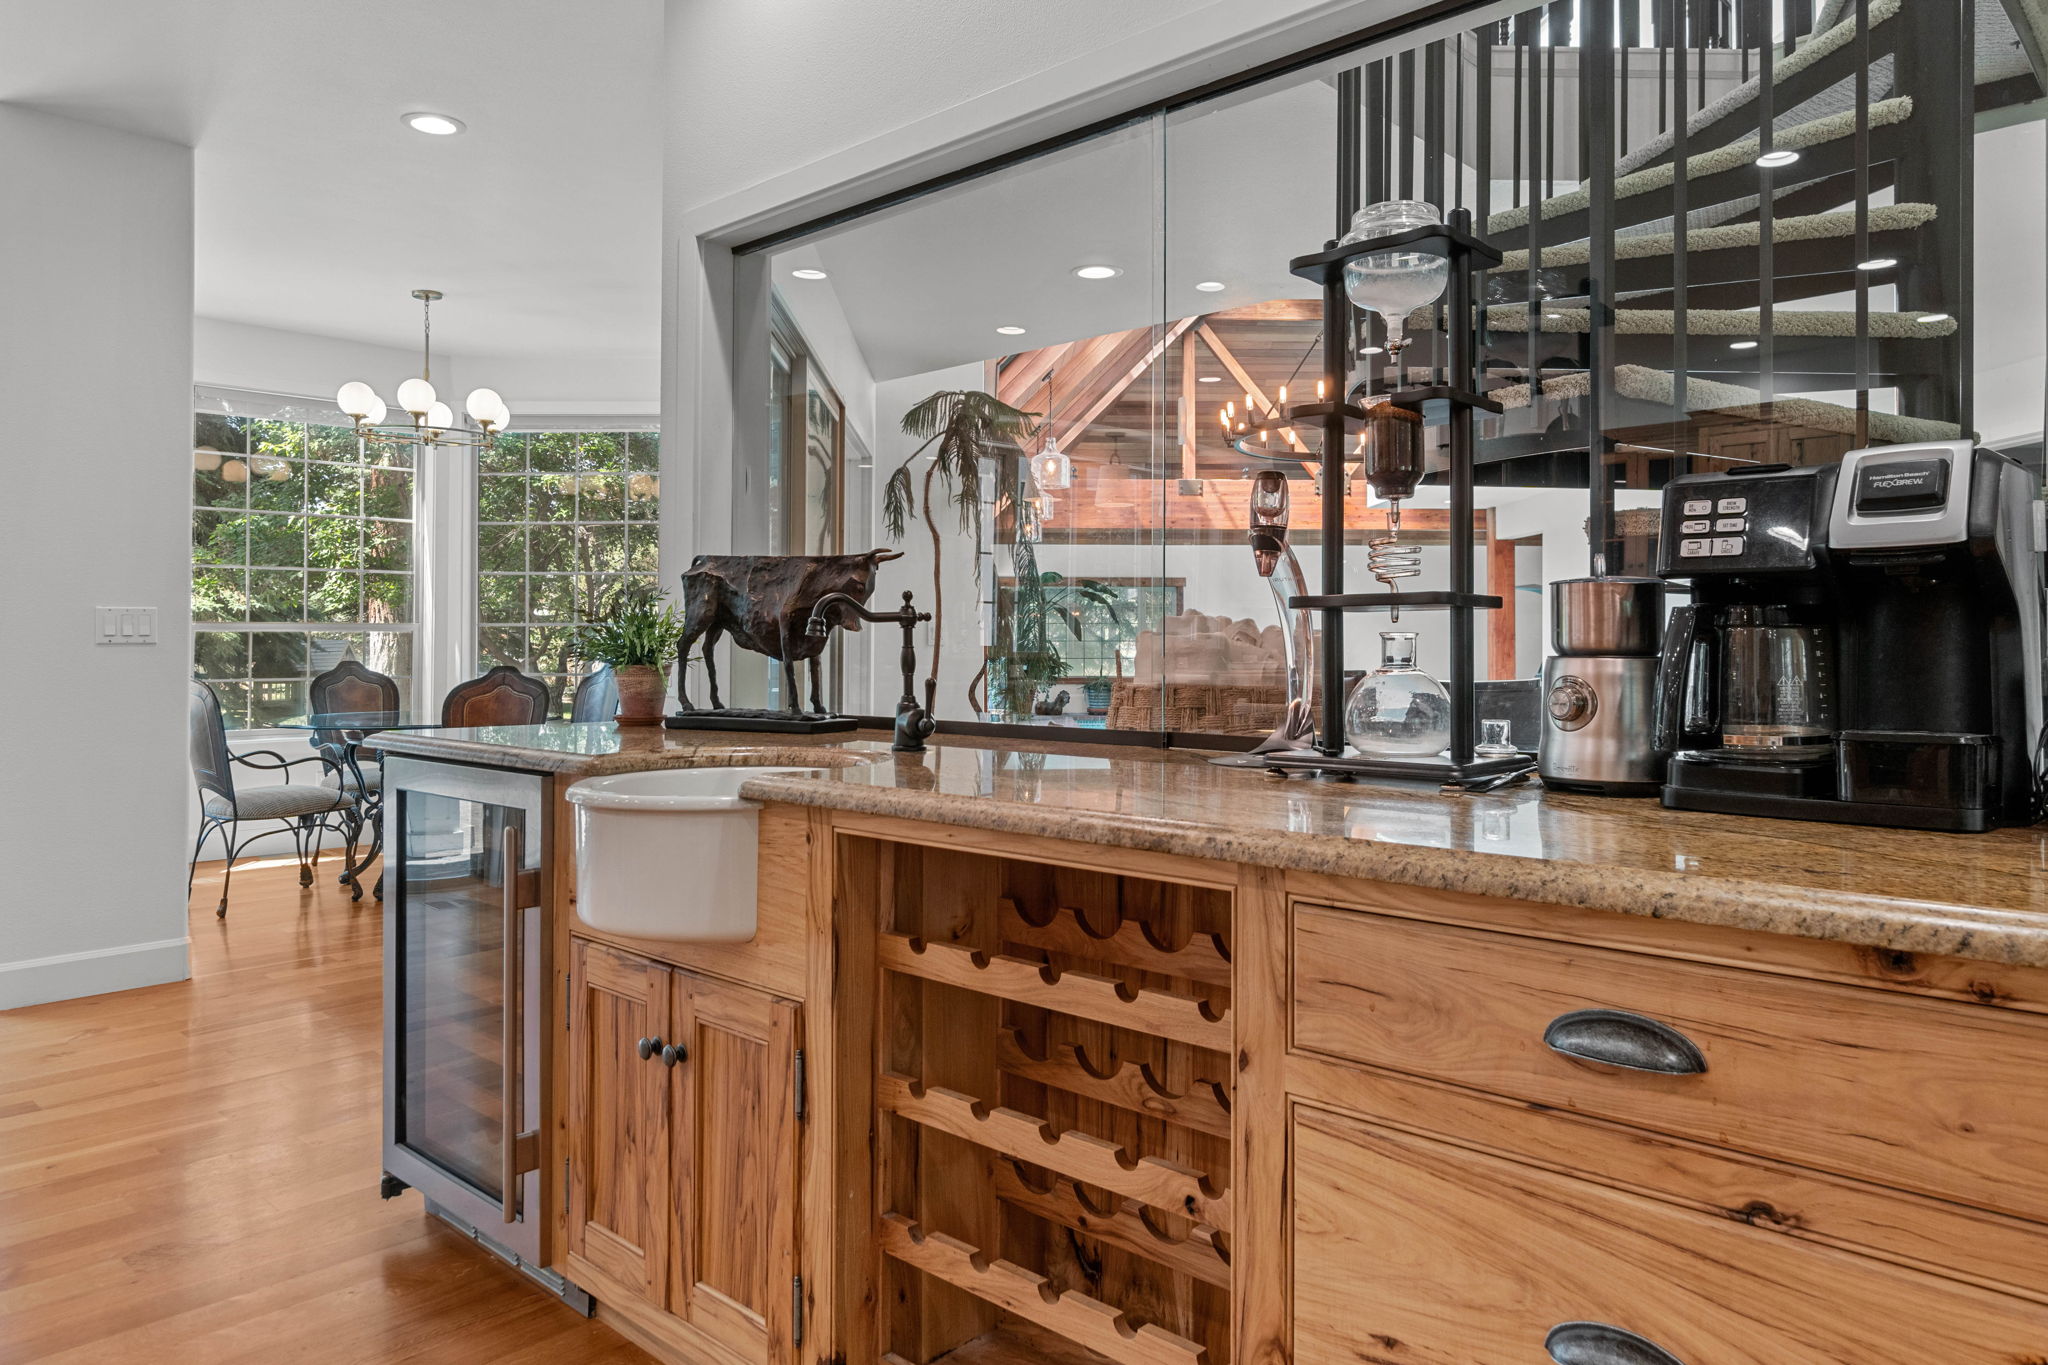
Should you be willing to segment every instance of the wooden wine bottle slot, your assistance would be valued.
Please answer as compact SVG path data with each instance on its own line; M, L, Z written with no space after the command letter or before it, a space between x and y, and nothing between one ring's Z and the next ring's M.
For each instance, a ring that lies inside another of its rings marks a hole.
M1197 1079L1185 1094L1175 1095L1158 1082L1144 1063L1123 1063L1102 1075L1076 1045L1056 1046L1046 1058L1034 1057L1015 1030L1004 1029L998 1041L997 1063L1004 1071L1021 1078L1060 1089L1083 1098L1113 1105L1227 1140L1233 1130L1221 1083Z
M882 1214L880 1242L885 1254L1124 1365L1207 1365L1204 1347L1152 1324L1133 1328L1121 1311L1077 1291L1055 1292L1045 1277L1009 1261L990 1260L976 1247L939 1232L927 1232L911 1219L892 1211Z
M1021 1210L1134 1253L1209 1284L1228 1289L1232 1278L1217 1232L1206 1224L1198 1224L1185 1238L1174 1238L1156 1230L1146 1219L1143 1204L1120 1198L1108 1212L1097 1209L1086 1193L1066 1177L1054 1176L1049 1190L1036 1188L1019 1172L1015 1163L1007 1160L996 1166L995 1185L998 1198Z
M1016 957L992 955L949 944L927 943L897 932L881 933L878 956L886 969L1227 1053L1234 1045L1228 1009L1217 1011L1205 1001L1125 986L1122 982L1079 971L1064 972Z
M1204 1173L1152 1155L1132 1158L1116 1143L1076 1130L1055 1134L1042 1119L1013 1109L990 1107L971 1096L941 1087L927 1087L900 1073L886 1072L879 1078L877 1099L881 1108L917 1123L1152 1206L1219 1227L1229 1227L1229 1193L1215 1187Z
M1219 935L1196 932L1181 949L1167 948L1155 941L1144 922L1127 918L1111 935L1095 935L1075 909L1056 908L1047 922L1040 925L1025 915L1017 901L1006 897L1001 900L1000 934L1005 940L1226 988L1232 984L1232 965Z

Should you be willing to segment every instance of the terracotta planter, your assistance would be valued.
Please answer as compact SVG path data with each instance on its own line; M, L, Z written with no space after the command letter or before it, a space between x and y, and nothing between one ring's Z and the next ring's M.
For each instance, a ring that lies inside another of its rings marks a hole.
M614 669L620 699L617 720L620 727L658 725L662 721L666 687L666 670L652 665L633 665Z

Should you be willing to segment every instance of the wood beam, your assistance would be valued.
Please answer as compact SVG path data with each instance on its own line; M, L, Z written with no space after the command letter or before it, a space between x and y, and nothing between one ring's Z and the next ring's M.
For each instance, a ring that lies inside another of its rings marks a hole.
M1248 373L1229 349L1217 336L1207 321L1197 324L1196 332L1237 383L1241 391L1251 393L1263 408L1271 409L1278 406ZM1306 445L1289 430L1283 430L1283 436L1295 452L1304 455L1310 454ZM1303 461L1303 468L1314 475L1317 469L1309 462Z
M1027 405L1032 393L1042 385L1047 372L1063 364L1076 342L1061 342L1018 354L1003 368L990 391L1000 401L1012 406L1029 410Z
M1320 323L1322 319L1322 304L1320 299L1303 299L1286 298L1276 299L1210 314L1211 318L1226 321L1287 321Z
M1199 320L1191 316L1172 323L1145 350L1141 357L1127 367L1084 411L1081 416L1059 432L1059 439L1064 444L1077 441L1091 423L1134 382L1164 355L1167 349Z
M1182 356L1179 411L1178 415L1181 453L1181 479L1191 481L1199 478L1196 424L1197 411L1196 392L1196 339L1191 331L1181 338Z
M1486 564L1486 593L1502 598L1503 606L1487 614L1487 677L1497 679L1510 679L1517 676L1516 665L1517 650L1515 596L1517 584L1515 562L1516 541L1502 539L1497 535L1498 524L1496 510L1488 508L1482 514L1487 547Z

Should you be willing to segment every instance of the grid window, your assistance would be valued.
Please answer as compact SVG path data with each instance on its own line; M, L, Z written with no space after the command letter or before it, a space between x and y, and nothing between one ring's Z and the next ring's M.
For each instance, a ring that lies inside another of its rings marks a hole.
M214 686L230 728L262 727L305 713L308 681L348 657L398 680L402 698L410 694L415 621L413 545L414 473L410 447L377 446L366 451L348 427L198 413L194 415L192 593L195 675Z
M628 588L658 589L658 436L650 431L509 433L478 457L478 650L480 667L510 665L548 684L556 714L566 714L576 678L589 669L573 652L574 627L607 613Z

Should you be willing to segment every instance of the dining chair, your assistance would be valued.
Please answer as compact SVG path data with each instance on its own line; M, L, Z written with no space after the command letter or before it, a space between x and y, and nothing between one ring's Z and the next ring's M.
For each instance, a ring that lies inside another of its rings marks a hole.
M546 684L507 666L497 666L480 677L458 685L449 691L443 701L441 719L444 727L514 726L543 724L548 718L550 695Z
M615 718L619 705L619 695L616 674L610 665L601 665L581 678L573 699L570 719L574 722L608 721Z
M208 685L195 679L190 684L188 704L188 736L190 761L201 804L200 832L188 867L188 900L196 873L196 862L209 835L219 829L226 851L221 898L216 913L225 918L233 862L247 844L275 829L260 830L245 839L238 837L242 822L285 822L297 848L301 887L312 885L323 833L332 828L343 837L351 865L360 823L354 817L355 798L342 790L313 783L291 784L288 773L284 784L237 792L233 776L234 764L267 771L287 770L300 764L325 762L319 754L290 760L266 749L238 755L228 749L224 721L217 696ZM341 825L329 823L337 815Z
M308 692L308 712L315 715L357 712L396 713L400 708L400 688L395 679L369 669L351 657L310 681ZM355 796L381 789L381 768L377 763L360 761L350 766L346 747L361 738L361 732L338 730L315 730L310 741L328 762L322 785L341 789L345 783Z

